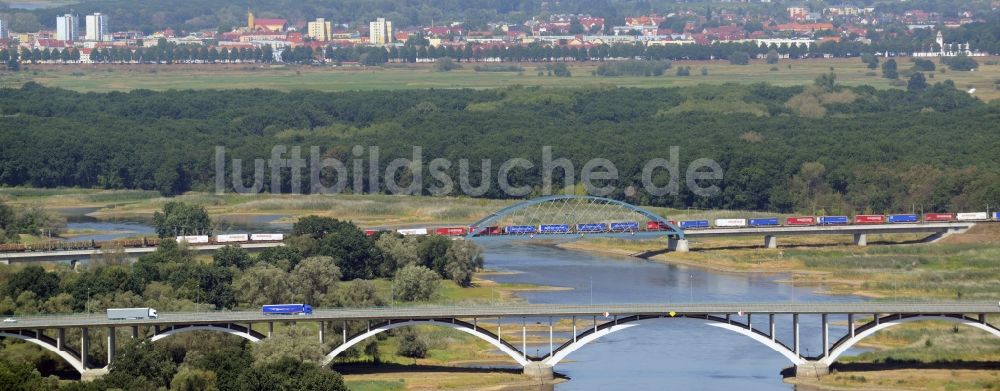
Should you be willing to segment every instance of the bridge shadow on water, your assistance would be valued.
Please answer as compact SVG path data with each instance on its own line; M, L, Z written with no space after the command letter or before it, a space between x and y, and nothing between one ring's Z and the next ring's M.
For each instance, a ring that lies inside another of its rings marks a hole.
M434 365L386 363L353 362L351 363L336 363L329 367L343 375L389 374L398 373L470 373L474 374L503 373L522 375L523 369L519 367L469 367ZM554 373L555 380L537 384L530 384L530 380L523 383L506 385L491 389L506 391L550 391L554 389L554 384L571 379L567 376L557 372Z

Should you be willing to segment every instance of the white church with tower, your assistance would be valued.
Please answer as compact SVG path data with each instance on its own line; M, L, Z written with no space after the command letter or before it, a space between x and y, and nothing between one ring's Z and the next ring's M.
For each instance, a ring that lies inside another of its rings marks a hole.
M942 32L938 30L935 41L937 46L937 51L934 51L933 48L928 48L928 50L920 52L916 52L911 55L914 57L955 57L963 54L971 57L986 56L985 53L978 51L971 51L969 42L963 43L944 43Z

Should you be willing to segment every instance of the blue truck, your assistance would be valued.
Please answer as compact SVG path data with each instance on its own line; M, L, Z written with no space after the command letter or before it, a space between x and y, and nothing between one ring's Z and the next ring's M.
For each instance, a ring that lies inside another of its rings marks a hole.
M685 220L680 222L680 227L683 229L690 229L709 228L710 224L708 220Z
M263 314L268 315L311 315L313 311L312 307L307 304L276 304L274 305L263 305L262 310Z
M508 226L504 228L505 234L530 234L536 232L536 227L532 225L516 225L512 226Z
M849 224L849 218L846 216L820 216L818 221L820 225L845 225Z
M545 233L568 233L571 227L567 224L544 224L539 226L539 232L544 234Z
M919 217L915 214L892 214L894 215L889 215L887 219L888 223L915 223L919 222Z
M753 218L749 219L749 226L754 227L774 226L778 226L779 224L778 218Z

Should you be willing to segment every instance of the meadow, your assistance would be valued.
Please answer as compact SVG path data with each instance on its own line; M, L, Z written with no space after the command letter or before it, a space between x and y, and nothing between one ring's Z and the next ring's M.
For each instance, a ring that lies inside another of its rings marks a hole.
M166 90L173 89L246 89L257 88L287 91L305 89L322 91L467 88L494 88L516 85L552 87L568 87L610 85L625 87L666 87L734 83L748 84L764 82L780 86L811 84L819 74L834 72L840 85L871 85L877 88L898 88L891 85L891 80L883 78L880 70L870 70L857 58L844 59L813 59L783 60L773 66L757 59L745 66L731 65L725 61L675 61L662 77L603 77L592 74L600 63L570 63L571 77L552 77L543 68L548 63L522 63L523 72L475 72L473 64L462 64L463 68L448 72L436 72L430 64L392 64L380 67L333 66L307 66L219 64L209 65L27 65L28 71L17 73L0 73L0 86L15 87L27 81L35 81L44 85L86 92L126 91L136 89ZM986 101L1000 97L995 81L1000 79L1000 65L986 65L996 63L997 58L979 58L980 68L972 72L953 72L938 64L938 70L928 74L930 83L951 79L960 89L976 88L975 95ZM901 75L913 65L908 58L897 58ZM690 67L690 76L676 76L676 69L681 66Z

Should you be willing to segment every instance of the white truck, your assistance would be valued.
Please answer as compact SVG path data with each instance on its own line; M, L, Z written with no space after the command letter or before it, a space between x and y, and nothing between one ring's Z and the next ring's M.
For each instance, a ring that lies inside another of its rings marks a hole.
M108 320L146 319L156 319L158 315L156 310L152 308L115 308L106 310Z

